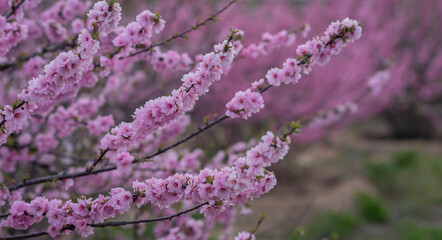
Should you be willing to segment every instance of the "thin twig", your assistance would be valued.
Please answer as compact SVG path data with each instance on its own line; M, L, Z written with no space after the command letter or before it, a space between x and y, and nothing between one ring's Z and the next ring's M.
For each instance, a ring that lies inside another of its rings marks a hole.
M49 46L45 47L41 50L33 53L27 56L17 58L16 62L0 65L0 71L19 66L19 64L27 61L34 57L43 55L47 53L55 52L59 50L63 50L67 48L72 48L76 46L76 43L78 36L75 36L72 41L68 42L61 43L53 46Z
M155 222L167 220L171 220L182 215L196 210L200 208L205 205L209 204L208 202L204 202L204 203L198 205L194 207L175 214L169 216L147 219L131 220L119 221L111 222L107 222L95 224L90 224L90 226L95 227L100 227L100 228L112 226L118 226L134 224L145 223Z
M8 187L8 191L13 191L24 187L42 183L60 180L68 179L72 179L85 176L97 174L104 172L112 171L117 169L116 165L110 167L106 167L96 170L89 170L90 168L80 172L67 174L61 173L56 175L48 176L26 179L21 183L12 185ZM137 163L144 162L169 150L176 147L198 135L206 130L223 121L229 118L226 114L210 122L199 128L187 136L176 142L164 148L159 149L154 153L145 156L143 160L137 159L132 162ZM263 93L272 87L272 85L268 85L261 89L259 93Z
M102 151L101 152L101 153L99 157L95 160L91 167L87 168L86 171L87 172L89 173L93 171L93 170L96 166L99 163L103 160L105 155L109 150L110 149L106 149Z
M172 41L178 38L185 38L185 35L193 31L198 29L206 24L211 21L215 21L217 16L219 15L227 9L236 2L238 1L236 0L231 0L228 4L213 14L203 21L199 23L198 23L194 26L192 26L188 29L180 33L178 33L160 42L153 44L146 48L130 54L129 55L124 57L120 57L119 60L120 60L134 56L135 56L141 53L149 51L155 47L167 44Z
M15 14L15 13L19 8L25 1L26 0L21 0L17 5L13 5L10 13L6 16L6 20L9 20L10 17Z
M36 237L48 235L49 234L45 231L41 231L41 232L32 233L24 234L15 235L7 236L0 236L0 239L3 240L12 240L25 239L34 238Z
M256 225L250 232L250 234L255 234L259 228L265 218L266 214L265 216L265 213L262 213L262 214L258 221Z
M11 191L19 189L28 186L36 184L58 180L68 179L72 179L80 177L85 176L111 171L117 169L116 165L111 167L105 167L98 170L91 170L87 169L84 171L75 173L67 174L59 174L50 176L40 177L28 179L23 181L23 183L13 185L8 187L8 190ZM226 114L221 117L216 119L202 127L200 127L195 131L186 137L162 149L158 149L155 153L148 155L142 160L137 159L132 162L134 163L145 162L145 160L148 160L169 150L180 145L185 142L196 136L202 132L223 121L229 118ZM302 60L298 62L298 65L303 65L308 63L312 55L304 56ZM258 91L262 94L273 86L272 85L267 85ZM334 39L331 39L325 46L329 46Z
M192 212L210 203L208 202L204 202L194 207L177 213L169 216L163 217L153 218L147 219L131 220L121 221L107 222L95 224L88 224L89 226L98 228L102 228L112 226L120 226L133 224L146 223L158 222L160 221L171 220L187 213ZM0 240L4 239L7 240L25 239L48 235L47 231L43 231L41 232L33 233L8 236L0 236ZM76 228L72 225L68 225L63 228L65 230L70 229L68 230L73 230Z

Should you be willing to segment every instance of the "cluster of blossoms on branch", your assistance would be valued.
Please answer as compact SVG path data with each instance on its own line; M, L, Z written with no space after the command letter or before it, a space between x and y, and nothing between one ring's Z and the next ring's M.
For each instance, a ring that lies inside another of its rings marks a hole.
M124 122L111 130L101 141L100 148L111 152L120 151L126 151L131 145L144 139L162 126L166 125L183 116L185 112L191 110L200 96L206 93L211 85L220 79L224 68L228 67L233 61L235 53L232 42L237 40L236 32L232 32L230 37L222 43L214 46L214 51L203 56L203 60L195 71L184 75L181 80L183 83L181 87L172 91L170 96L163 96L146 102L145 105L137 109L133 115L134 121L130 123Z
M12 106L6 105L0 113L3 117L1 128L0 139L1 144L5 143L8 135L22 129L27 119L31 114L38 113L43 114L48 112L58 103L64 99L75 96L80 88L84 86L89 87L93 86L98 79L92 72L94 68L93 57L99 51L100 47L99 41L94 38L87 29L83 29L78 37L78 47L75 53L71 51L61 53L52 61L44 67L44 73L30 80L27 88L22 91L18 96L21 102ZM90 17L89 19L94 26L93 33L99 32L105 34L115 28L121 18L121 8L117 2L110 6L104 1L100 1L94 5L93 9L89 13Z
M242 50L242 55L247 57L256 58L261 55L266 55L276 48L289 47L295 43L296 37L294 33L289 33L285 30L283 30L273 35L269 33L264 33L262 36L262 41L257 44L253 43L249 45Z
M11 48L16 46L18 43L26 38L28 33L27 28L19 25L19 23L15 22L9 23L5 17L1 16L0 17L0 55L3 55L7 53Z
M78 42L80 46L77 50L77 54L71 51L59 54L58 57L45 66L44 73L30 80L28 88L23 90L19 95L21 103L14 106L6 106L1 113L5 121L3 129L3 133L0 137L0 143L6 143L6 136L13 132L16 132L22 129L29 115L33 113L44 113L49 111L59 102L63 99L70 97L75 96L81 86L93 85L96 80L90 73L93 68L93 61L92 56L99 50L99 42L93 39L89 32L86 30L80 34Z
M317 37L298 47L296 51L299 56L298 58L290 58L285 61L282 68L273 68L268 71L266 75L266 79L271 86L279 86L282 84L297 84L302 74L309 74L313 65L323 65L330 61L331 55L337 55L348 42L352 43L360 38L362 33L362 29L360 25L357 21L346 18L345 20L333 22L328 28L322 37ZM227 110L225 114L231 118L239 118L247 119L264 107L264 101L261 95L260 90L264 89L266 83L261 79L251 84L252 88L242 91L236 93L234 97L226 106Z
M122 10L120 4L113 1L109 3L105 1L100 1L95 3L93 8L89 11L88 16L89 23L90 23L92 28L98 28L99 32L102 36L106 36L114 30L118 25L121 18L121 12Z
M43 197L38 197L28 203L24 201L17 201L12 204L8 217L1 225L21 230L25 230L30 226L46 218L49 224L48 233L52 238L63 232L68 233L72 228L84 237L92 235L94 223L103 223L105 219L111 218L118 214L122 214L128 211L133 204L138 207L149 204L153 204L160 208L168 208L171 204L185 200L198 203L208 202L200 211L207 217L215 216L230 206L238 205L266 193L276 185L276 179L273 173L265 169L282 159L288 153L289 136L279 137L268 131L262 138L260 143L248 151L245 157L238 158L233 166L218 169L203 169L197 174L175 174L164 179L152 178L148 179L143 182L133 181L133 192L127 191L122 188L113 188L108 195L101 195L95 199L82 197L77 199L77 202L68 201L66 202L56 199L49 200Z

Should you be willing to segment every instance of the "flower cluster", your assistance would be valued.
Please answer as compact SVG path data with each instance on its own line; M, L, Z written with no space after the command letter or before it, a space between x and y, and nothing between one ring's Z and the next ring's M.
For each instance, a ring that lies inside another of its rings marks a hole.
M110 4L105 1L99 1L94 4L93 8L89 11L88 16L88 20L92 26L95 25L97 26L99 31L102 36L106 36L117 28L118 24L121 19L121 12L122 10L120 4L110 0Z
M311 70L311 66L314 66L315 64L322 65L329 61L330 55L334 55L339 53L343 46L345 46L345 41L352 42L360 38L362 30L357 21L346 18L342 22L338 21L331 24L326 31L322 38L317 37L298 47L297 52L301 57L297 59L293 58L288 58L284 63L282 68L273 68L267 71L266 78L269 84L273 86L280 86L282 83L287 84L291 83L296 84L301 77L301 73L308 74ZM245 91L238 91L235 95L226 105L227 110L226 115L231 118L236 118L240 117L246 119L258 112L264 107L264 101L260 92L253 92L252 89L257 90L264 86L264 82L262 79L252 84L252 88Z
M67 38L68 34L67 29L60 23L53 19L49 19L43 22L43 29L46 35L50 41L56 43L60 43L64 41Z
M369 79L367 83L369 88L373 95L376 95L380 93L383 88L388 82L390 78L390 73L388 70L384 70L376 73Z
M230 102L229 101L226 105L227 108L226 115L231 118L236 118L240 117L246 119L256 113L260 111L264 106L264 101L262 95L258 92L253 92L250 88L245 91L241 91L237 92Z
M150 45L151 41L150 40L154 33L160 33L163 29L165 25L165 21L161 17L159 14L155 14L149 11L150 10L145 10L136 16L136 21L130 23L124 28L120 28L116 31L118 35L112 41L113 45L117 47L125 47L125 48L141 44L146 45Z
M39 133L35 138L35 142L37 146L39 152L46 152L50 150L55 148L58 144L57 138L56 140L53 133L52 135L51 131L50 133L43 134L45 133Z
M190 110L201 95L205 94L208 90L210 85L219 80L223 71L223 67L232 64L235 52L232 48L232 43L226 40L223 43L215 45L213 52L209 53L204 56L203 62L199 63L197 70L184 75L181 80L183 83L181 87L172 91L171 96L163 96L146 102L144 106L137 109L134 115L134 121L130 123L123 122L118 126L112 129L101 141L100 145L101 149L117 150L123 151L133 143L141 141L161 127L166 125L181 117L185 112Z
M275 186L276 180L273 174L264 168L267 167L283 158L287 154L289 138L284 140L268 131L262 138L259 144L247 152L245 157L239 158L232 166L223 168L219 170L205 168L197 174L175 174L164 179L150 178L143 182L133 181L133 193L120 188L113 188L107 196L101 195L95 200L83 197L78 198L76 203L69 200L65 202L57 199L48 200L42 197L38 197L28 203L24 201L15 201L10 208L8 218L2 222L1 226L24 230L30 226L41 221L43 217L47 218L49 225L48 232L51 237L59 235L63 230L74 229L84 237L94 233L90 223L100 223L107 219L128 211L132 204L139 206L149 203L155 204L158 208L164 208L175 202L186 200L202 203L209 201L209 205L204 206L200 211L207 216L214 216L222 212L230 206L240 204L266 193ZM122 161L133 160L128 153L120 153L117 160Z
M314 66L315 64L322 65L326 64L330 59L330 55L337 55L346 44L348 42L352 43L360 38L362 33L362 29L360 25L356 20L352 20L346 17L344 20L331 23L327 29L322 37L316 37L305 44L298 46L297 51L296 49L297 54L303 57L308 57L309 61L307 62L305 70L309 72L308 66Z
M87 127L91 135L97 136L101 134L102 132L106 132L109 131L110 127L114 125L113 115L108 115L106 116L99 116L96 118L92 120L91 120L87 123Z
M273 68L268 71L266 75L266 78L269 83L270 84L274 86L279 86L282 84L280 83L288 84L292 83L295 84L298 82L301 77L301 73L302 69L297 60L293 58L289 58L284 62L283 67L282 69L278 68Z
M252 58L256 58L261 55L267 55L272 51L277 48L288 47L294 44L296 37L295 33L290 33L285 30L283 30L273 35L269 33L262 33L262 41L257 44L253 43L244 48L241 53L244 56Z
M159 171L159 173L153 176L160 177L166 177L173 173L177 172L181 173L186 172L191 173L196 171L200 167L201 163L201 159L204 155L204 153L201 149L197 149L193 151L169 151L159 156L153 158L152 162L142 163L141 166L148 169L156 170L160 169L165 172Z
M26 148L21 151L14 150L10 150L7 148L2 148L4 147L0 148L0 160L1 158L0 166L3 171L7 173L13 173L16 169L16 164L19 163L24 163L29 162L32 158L32 157L29 153L29 149Z
M23 2L22 7L18 8L15 13L14 15L20 15L23 10L26 10L34 8L39 4L40 4L41 0L27 0ZM20 4L20 0L7 0L9 7L16 7ZM4 3L3 3L3 4L7 5Z
M23 4L24 9L30 9L35 8L39 3L40 5L41 0L26 0ZM12 0L16 2L18 1L16 0Z
M38 56L31 58L28 62L23 65L21 74L23 77L27 77L32 78L36 77L42 73L43 69L43 67L46 63L46 61L42 58Z
M130 172L131 168L132 162L134 159L134 157L127 152L122 152L115 155L111 157L113 158L110 159L112 163L116 164L118 168L124 172Z
M7 212L2 214L1 226L27 231L30 227L47 228L42 232L21 234L13 237L26 237L46 234L55 237L75 231L85 238L93 233L94 228L138 222L147 222L172 219L155 224L153 231L157 239L209 239L211 229L220 226L225 229L219 239L231 239L234 218L241 205L270 191L276 184L275 174L267 169L287 155L292 131L281 136L268 132L258 141L240 142L212 156L201 149L175 148L227 118L250 118L264 108L263 92L274 86L298 82L302 74L309 74L311 66L324 64L348 42L352 42L360 37L361 29L356 21L348 19L332 23L323 36L315 38L297 49L298 58L288 58L281 67L268 70L266 75L246 90L237 92L227 104L224 117L204 118L204 125L183 138L177 139L191 123L185 114L193 109L197 101L208 92L212 85L231 70L236 79L238 69L249 72L247 77L255 77L246 66L247 62L237 68L232 68L234 57L256 58L267 55L264 60L272 62L269 52L294 45L295 32L281 31L275 34L263 33L260 41L243 48L241 40L245 32L232 30L227 40L214 46L212 51L204 55L198 53L201 48L193 36L175 49L162 49L164 45L181 38L186 39L190 33L205 26L236 1L232 0L225 7L187 29L157 41L152 39L165 28L165 22L158 12L143 10L125 26L119 26L122 8L115 0L60 0L49 6L44 5L34 11L24 11L35 6L42 0L0 0L0 12L7 13L5 17L0 16L0 70L7 74L0 75L0 102L14 102L0 108L0 145L0 180L5 182L0 191L0 204ZM311 126L332 123L356 109L355 105L343 104L313 120ZM170 217L135 221L106 222L120 214L126 213L135 206L143 209L137 213ZM181 77L181 85L166 95L161 87L170 87L177 71L191 71ZM254 231L238 233L234 240L255 240ZM204 221L187 214L197 209L209 220ZM382 80L369 80L372 91L382 85ZM178 7L176 12L165 12L180 20L183 8ZM306 24L301 30L300 35L306 36L311 28ZM169 6L160 0L155 6L159 9ZM131 116L127 116L127 111L139 106ZM100 154L94 160L90 154L98 150ZM205 41L210 37L204 33L199 37ZM36 170L26 177L21 174L31 171ZM140 234L145 226L137 225ZM131 2L130 6L143 6ZM136 14L139 10L127 9ZM256 68L258 62L251 61ZM82 127L83 131L74 132Z
M99 51L100 46L98 41L93 39L91 35L87 29L83 29L80 33L78 39L79 37L78 41L79 45L77 49L77 53L79 54L81 59L86 60L92 59L94 55Z
M352 102L347 102L345 103L336 105L333 109L329 111L325 111L321 112L315 117L313 119L308 125L308 128L317 128L335 123L342 119L346 114L351 114L357 112L358 108L356 104Z
M38 197L30 202L18 201L14 202L11 207L8 218L2 222L2 226L6 226L24 230L35 223L40 222L44 216L49 222L48 233L52 238L60 234L64 227L73 226L78 233L85 237L93 233L93 229L87 224L91 222L103 222L105 218L114 217L116 213L122 213L127 211L131 206L133 197L131 193L121 188L113 188L109 196L100 195L97 199L93 200L82 197L77 199L77 203L70 201L64 202L58 199L48 200L42 197Z
M55 2L52 6L42 13L41 17L44 34L52 41L50 42L60 43L67 39L68 35L68 31L63 24L66 24L73 20L74 18L82 15L86 10L89 7L90 3L86 1L76 0L67 0L65 1L59 1ZM77 22L82 21L77 18Z
M66 24L70 22L78 16L81 16L90 6L90 2L86 1L78 0L66 0L64 1L58 1L53 4L46 10L41 14L41 20L44 22L50 22L55 23ZM25 0L25 3L32 1Z
M288 143L268 132L259 144L247 152L246 157L239 158L232 167L225 167L219 170L206 168L200 171L199 175L185 174L176 174L164 179L151 178L142 183L138 182L134 183L134 188L139 197L136 201L137 205L150 202L161 208L166 208L173 203L180 201L184 199L199 202L204 202L209 201L210 205L203 208L202 212L207 216L213 216L222 211L228 207L243 203L249 199L255 198L269 191L276 184L276 180L273 174L264 169L271 164L276 162L284 157L288 150Z
M4 16L0 16L0 56L2 56L6 54L10 49L14 47L21 41L27 38L28 34L28 29L25 25L15 21L13 22L8 22L6 18Z
M141 152L148 153L161 146L173 140L178 136L183 133L190 123L190 116L184 115L183 117L176 120L164 127L155 132L155 133L148 136L146 138L143 142L140 142L136 148L141 149Z
M82 124L82 122L87 120L94 114L98 111L98 108L104 104L104 98L100 97L96 98L90 98L82 97L72 104L67 108L59 106L54 113L49 116L48 122L48 126L53 130L57 137L63 138L68 136ZM99 120L97 120L101 117L97 117L97 119L91 123L88 122L87 126L90 131L91 135L99 134L98 132L102 131L107 131L109 127L108 126L106 130L106 125L110 125L109 124L110 119L104 119L104 125L101 124Z
M175 51L171 50L165 52L161 52L160 48L158 47L153 50L155 51L149 56L149 61L155 71L162 72L166 69L181 70L189 70L193 63L193 61L186 52L181 54Z
M64 52L60 53L56 58L44 67L44 73L32 79L28 83L28 88L24 89L18 96L23 103L21 107L7 105L0 111L0 115L6 121L0 134L0 145L6 142L6 136L21 129L24 125L28 116L32 113L44 113L49 111L61 100L75 95L81 86L93 86L97 80L96 76L92 73L93 67L93 55L99 50L99 43L93 39L87 30L83 30L79 36L78 43L80 47L77 50L77 55L72 51Z
M236 236L235 235L234 240L255 240L255 238L254 234L247 232L241 232Z
M71 51L67 52L64 52L58 55L57 58L44 67L44 74L30 80L28 88L22 91L22 92L19 96L22 101L26 101L28 107L31 111L38 109L41 111L45 111L49 109L54 105L62 98L70 93L72 89L76 89L75 85L77 85L81 78L84 70L84 65L79 57Z

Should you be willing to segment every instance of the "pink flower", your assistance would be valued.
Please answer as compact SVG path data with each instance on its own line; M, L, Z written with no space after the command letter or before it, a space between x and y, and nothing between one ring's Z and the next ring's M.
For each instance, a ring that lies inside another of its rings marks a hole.
M63 227L62 225L51 225L49 226L47 231L50 237L54 238L59 235L60 235L61 231Z
M88 30L87 29L83 29L79 35L78 40L79 45L77 49L77 53L81 55L80 56L82 60L86 60L92 58L98 51L100 47L99 41L93 39Z
M83 219L79 220L76 220L74 223L75 229L82 237L86 237L93 234L93 228L90 226L88 226L87 221Z
M39 133L35 138L35 142L37 146L39 152L47 152L52 149L56 148L58 144L58 142L55 138L52 133L43 134Z
M246 119L250 117L254 114L260 111L264 106L264 101L261 94L258 92L252 92L251 89L247 89L245 92L241 91L237 92L232 100L226 104L227 112L226 110L226 115L231 118L236 118L240 117Z
M76 34L80 33L81 30L85 27L84 23L81 19L77 18L75 19L71 22L71 24L72 32Z
M114 163L117 164L118 168L124 171L125 172L130 172L131 168L132 162L134 159L133 155L132 157L128 152L121 152L123 153L119 153L114 157L110 160Z
M276 86L280 86L281 83L284 79L284 74L282 70L278 68L272 68L267 72L266 77L267 81L272 85Z
M248 232L240 232L235 238L234 236L234 240L255 240L255 236L252 234Z
M22 70L21 74L27 77L31 78L36 77L43 72L43 67L46 62L44 59L38 56L31 58L28 62L24 64Z
M51 20L43 22L43 28L46 35L51 41L51 42L60 43L67 38L67 30L58 22L52 19Z
M114 125L113 115L108 115L106 116L99 116L95 119L88 122L87 127L91 134L95 136L97 136L101 134L102 132L106 132L109 131L110 127Z
M121 12L122 10L120 4L115 2L111 6L105 1L99 1L94 4L93 8L89 11L88 16L90 22L96 22L99 31L102 36L106 36L110 33L117 27L119 22L121 19Z
M38 197L36 198L30 202L30 206L29 208L32 215L35 215L40 217L44 215L49 209L49 204L48 200L44 197Z
M77 201L77 204L74 204L73 210L76 215L80 216L85 217L89 215L89 209L88 209L91 203L91 201L87 199L81 198L80 197Z
M110 204L115 210L117 212L121 214L125 212L129 209L131 205L133 200L133 196L132 195L129 191L125 191L124 189L120 188L113 188L111 191L111 195Z

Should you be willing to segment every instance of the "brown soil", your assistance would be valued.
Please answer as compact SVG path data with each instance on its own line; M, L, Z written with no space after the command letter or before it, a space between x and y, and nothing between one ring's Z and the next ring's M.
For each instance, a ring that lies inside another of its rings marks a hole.
M252 229L263 212L267 216L256 234L258 239L282 239L295 229L305 226L316 213L328 211L338 212L352 210L354 206L354 197L356 192L365 192L373 194L377 194L376 190L365 177L362 169L363 160L367 158L383 161L394 153L411 149L437 156L442 156L442 143L441 139L432 141L424 140L403 140L399 141L362 138L351 129L331 137L329 141L310 147L306 150L298 151L290 157L291 161L283 163L275 170L278 181L277 186L268 194L251 202L253 213L249 215L239 215L233 232L246 231Z

